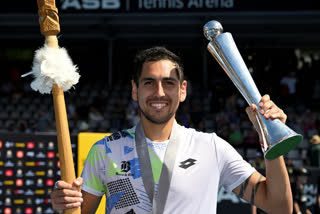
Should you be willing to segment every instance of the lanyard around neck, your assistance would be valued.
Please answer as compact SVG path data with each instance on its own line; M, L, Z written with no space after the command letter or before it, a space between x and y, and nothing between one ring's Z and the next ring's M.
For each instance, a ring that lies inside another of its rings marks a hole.
M163 213L168 194L172 176L172 174L180 142L181 131L181 127L174 121L170 136L168 145L163 163L162 170L160 176L158 190L156 197L154 197L154 181L151 164L148 148L144 131L140 120L136 127L135 135L135 139L136 145L140 166L143 183L148 196L153 205L152 214L161 214Z

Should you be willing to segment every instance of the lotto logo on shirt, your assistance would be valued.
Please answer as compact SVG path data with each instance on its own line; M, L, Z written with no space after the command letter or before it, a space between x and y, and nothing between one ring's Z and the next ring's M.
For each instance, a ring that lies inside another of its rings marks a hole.
M190 158L186 160L181 162L180 163L179 167L186 169L194 165L195 165L195 163L197 160Z

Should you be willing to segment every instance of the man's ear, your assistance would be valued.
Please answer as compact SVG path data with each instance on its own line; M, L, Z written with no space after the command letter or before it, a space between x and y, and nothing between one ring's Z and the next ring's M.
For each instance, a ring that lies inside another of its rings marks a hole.
M137 89L138 91L136 83L132 80L131 81L132 87L131 96L132 94L132 99L135 101L137 101Z
M184 102L186 98L187 94L187 82L188 81L184 80L181 85L180 90L180 102Z

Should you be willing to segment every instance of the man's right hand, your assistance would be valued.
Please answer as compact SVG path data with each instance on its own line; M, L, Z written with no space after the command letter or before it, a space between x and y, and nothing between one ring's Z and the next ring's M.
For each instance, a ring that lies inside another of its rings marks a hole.
M61 212L66 209L75 208L80 207L83 200L81 190L81 186L83 181L81 177L79 177L72 183L74 184L70 184L60 180L56 183L54 190L50 193L52 206L54 210L58 211L56 212Z

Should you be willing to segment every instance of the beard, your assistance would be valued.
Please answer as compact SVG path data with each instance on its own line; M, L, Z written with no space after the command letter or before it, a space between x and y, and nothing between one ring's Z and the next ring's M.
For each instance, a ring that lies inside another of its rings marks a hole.
M155 118L157 117L152 116L148 113L142 110L142 107L141 109L140 105L138 101L138 108L140 112L146 119L155 124L159 124L158 125L166 123L176 114L177 108L173 111L168 113L167 115L160 118Z

